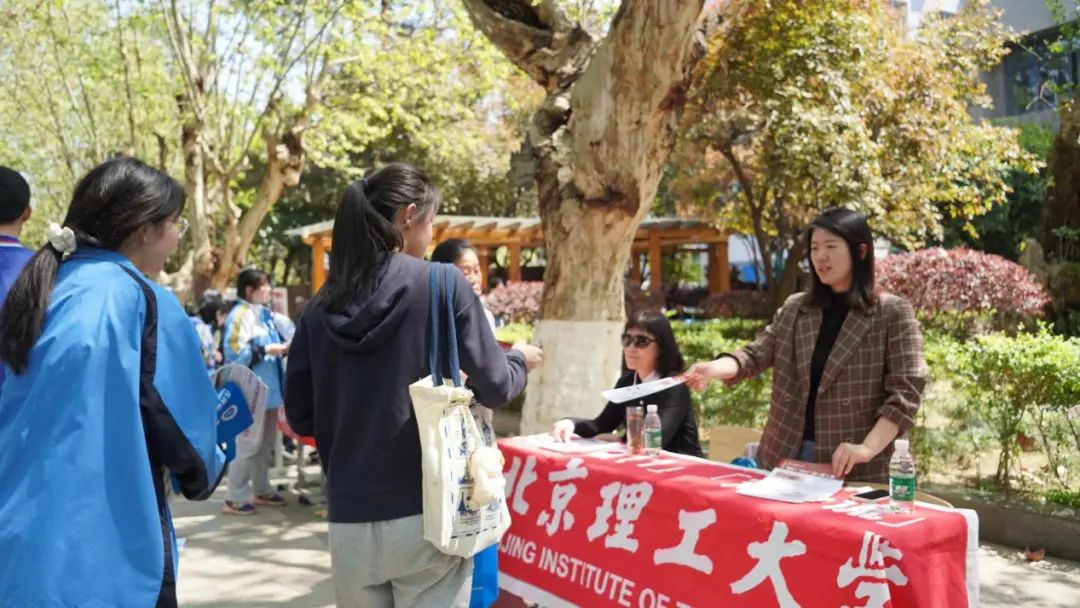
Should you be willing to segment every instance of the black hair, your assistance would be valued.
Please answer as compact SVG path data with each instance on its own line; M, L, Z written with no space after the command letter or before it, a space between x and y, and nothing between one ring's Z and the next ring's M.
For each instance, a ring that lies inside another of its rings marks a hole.
M827 231L843 239L847 244L852 262L852 285L847 294L848 304L851 309L867 311L876 303L873 237L872 232L865 216L848 208L835 207L824 211L812 221L806 231L805 238L806 254L810 269L811 283L809 293L809 304L821 309L826 309L833 296L833 291L821 282L813 265L811 254L811 241L814 230L819 229ZM865 257L860 252L860 245L865 245L866 251Z
M230 306L220 295L214 294L204 296L198 308L197 313L204 323L213 327L217 327L217 317L218 313L229 310Z
M417 217L436 213L441 202L441 195L422 170L407 163L392 163L349 185L345 190L335 216L327 277L317 296L317 305L334 312L344 310L365 286L373 268L386 259L387 254L403 247L403 236L394 223L396 213L411 204L417 206Z
M78 246L86 245L116 251L140 228L160 223L178 216L183 211L184 191L180 184L166 174L132 157L119 157L100 164L84 176L76 186L63 225L74 232ZM8 293L0 319L0 358L18 373L23 373L28 365L30 353L40 334L63 253L46 243L28 262Z
M452 264L456 264L465 253L467 251L475 251L474 247L467 241L463 239L449 239L439 244L433 251L431 255L430 261L435 262Z
M675 339L669 320L662 313L655 311L641 311L632 315L627 321L624 328L624 334L631 329L636 329L646 332L656 339L658 348L656 371L662 378L681 372L685 369L685 362ZM624 357L622 367L624 373L629 372Z
M0 225L9 224L19 219L29 206L31 197L31 191L29 185L20 173L10 168L0 166Z
M265 272L256 268L246 268L239 273L236 284L237 298L244 300L248 300L248 289L258 289L265 285L269 285L271 281L269 275Z

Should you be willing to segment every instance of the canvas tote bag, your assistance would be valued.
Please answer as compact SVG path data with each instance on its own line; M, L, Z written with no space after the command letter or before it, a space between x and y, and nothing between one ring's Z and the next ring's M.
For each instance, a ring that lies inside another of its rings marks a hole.
M485 438L471 410L474 400L472 393L462 385L454 313L452 266L432 263L430 272L429 367L431 375L410 385L409 390L419 429L423 471L423 508L424 538L444 553L464 557L471 557L482 550L497 543L510 524L510 515L505 501L501 454L494 445L485 445ZM448 379L441 368L440 344L446 339L449 362ZM441 321L442 309L446 312L445 328Z

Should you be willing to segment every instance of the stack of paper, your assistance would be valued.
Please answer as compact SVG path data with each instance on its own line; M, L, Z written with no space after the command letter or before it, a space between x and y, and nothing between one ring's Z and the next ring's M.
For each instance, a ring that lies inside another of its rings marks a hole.
M741 484L736 490L737 494L772 500L793 503L820 502L830 498L843 487L843 481L833 476L828 465L785 460L765 478Z

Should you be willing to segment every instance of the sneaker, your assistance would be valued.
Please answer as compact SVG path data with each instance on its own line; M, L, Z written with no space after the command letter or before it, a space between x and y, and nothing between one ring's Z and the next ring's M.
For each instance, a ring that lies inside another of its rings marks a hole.
M222 513L233 515L239 515L244 516L256 514L256 507L252 504L247 502L241 503L236 503L226 500L222 506Z
M254 497L254 503L258 505L278 507L284 506L288 503L285 498L278 493L271 494Z

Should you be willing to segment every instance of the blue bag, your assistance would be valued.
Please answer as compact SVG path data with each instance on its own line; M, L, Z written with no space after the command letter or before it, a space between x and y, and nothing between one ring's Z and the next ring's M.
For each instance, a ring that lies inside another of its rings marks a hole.
M472 585L472 593L470 601L470 608L488 608L494 604L499 595L498 576L498 545L494 545L483 550L474 556L474 561Z

